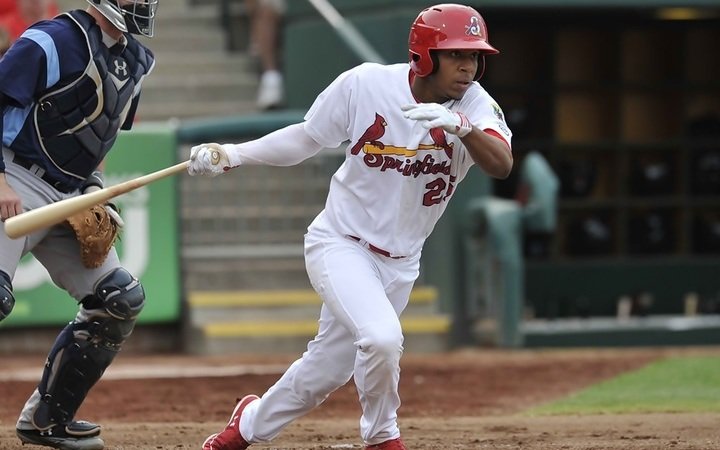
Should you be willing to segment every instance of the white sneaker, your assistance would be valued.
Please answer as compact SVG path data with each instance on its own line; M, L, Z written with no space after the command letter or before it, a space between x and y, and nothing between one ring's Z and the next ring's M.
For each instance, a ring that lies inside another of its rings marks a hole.
M263 73L260 80L257 102L257 106L262 109L270 109L280 105L283 99L284 93L282 74L278 71L272 70Z

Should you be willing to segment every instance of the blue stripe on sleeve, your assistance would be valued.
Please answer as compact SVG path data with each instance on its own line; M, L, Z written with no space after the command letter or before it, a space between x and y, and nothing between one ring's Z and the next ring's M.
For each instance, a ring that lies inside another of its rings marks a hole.
M29 39L35 42L42 48L45 53L47 62L47 78L46 87L50 87L56 84L60 78L60 69L58 53L55 43L49 34L39 30L30 28L24 32L21 37Z
M17 137L21 130L32 108L32 105L24 108L6 107L5 113L3 117L4 125L2 140L4 146L9 147Z

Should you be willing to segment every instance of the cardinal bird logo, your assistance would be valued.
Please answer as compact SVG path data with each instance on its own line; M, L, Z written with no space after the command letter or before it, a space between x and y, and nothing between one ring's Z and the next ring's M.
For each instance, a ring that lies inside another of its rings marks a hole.
M380 115L381 114L376 113L374 123L369 127L367 129L351 149L351 155L357 155L365 144L370 144L382 149L385 147L383 143L377 140L384 135L387 124L385 118Z
M452 159L453 149L452 145L448 144L445 133L443 129L438 127L430 130L430 136L437 148L442 148L445 152L448 158Z
M479 20L477 16L472 16L471 19L470 24L465 26L465 31L466 35L471 36L482 37L481 28Z

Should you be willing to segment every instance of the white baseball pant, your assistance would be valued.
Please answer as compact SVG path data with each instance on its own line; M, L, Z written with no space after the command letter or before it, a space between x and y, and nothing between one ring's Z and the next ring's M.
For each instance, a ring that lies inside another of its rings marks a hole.
M306 351L264 395L245 409L240 424L241 435L250 443L268 442L273 439L293 420L307 413L320 404L334 391L345 384L354 376L362 411L360 423L361 436L366 444L375 444L399 437L400 433L397 422L397 410L400 405L398 390L403 339L399 316L407 305L412 287L419 274L420 254L400 259L393 259L377 254L353 239L313 226L305 238L305 259L310 281L323 300L317 336L309 343Z

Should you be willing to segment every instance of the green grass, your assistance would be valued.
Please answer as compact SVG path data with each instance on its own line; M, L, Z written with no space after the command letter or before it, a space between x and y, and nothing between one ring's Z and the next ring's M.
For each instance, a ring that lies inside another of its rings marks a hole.
M592 386L560 400L531 409L525 412L531 415L547 415L661 412L720 412L720 357L677 357L657 361L642 368Z

